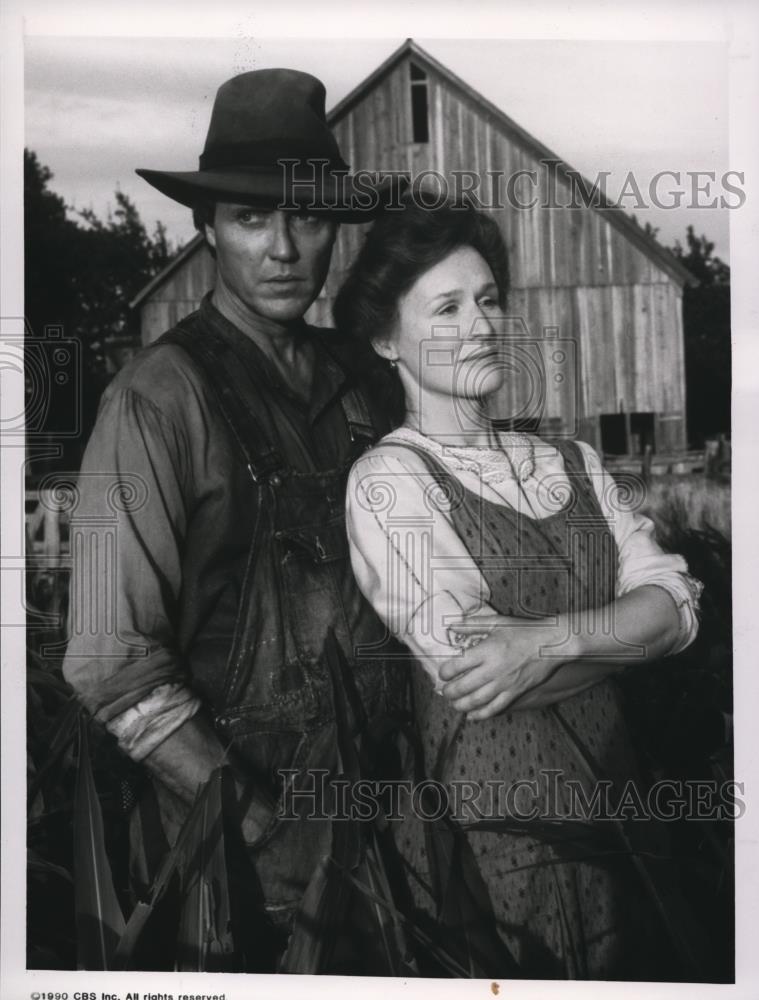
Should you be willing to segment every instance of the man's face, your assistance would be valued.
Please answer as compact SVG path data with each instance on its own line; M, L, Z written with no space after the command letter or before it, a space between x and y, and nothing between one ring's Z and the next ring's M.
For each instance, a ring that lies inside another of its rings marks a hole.
M207 239L216 252L218 279L224 294L230 296L236 308L253 320L260 318L277 323L286 323L301 318L320 292L328 272L336 230L335 222L325 217L290 211L260 209L238 204L218 203L215 209L214 224L205 227Z

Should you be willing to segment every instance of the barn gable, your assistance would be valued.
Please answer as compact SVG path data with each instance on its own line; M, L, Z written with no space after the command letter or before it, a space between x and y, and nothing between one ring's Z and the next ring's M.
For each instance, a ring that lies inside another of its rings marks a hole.
M404 171L417 178L423 171L436 171L453 194L457 174L465 186L480 182L474 192L499 223L509 249L511 269L510 316L539 347L546 373L545 417L554 432L576 433L608 451L638 451L647 443L659 451L685 447L685 387L681 306L682 286L693 279L674 256L649 236L620 209L600 198L587 207L581 196L593 187L554 153L409 39L331 111L328 117L343 154L352 169ZM213 260L198 238L133 301L142 311L143 342L149 342L193 308L213 282ZM327 283L307 318L320 325L330 324L332 302L363 236L364 226L341 227ZM572 369L569 382L551 359L568 351Z
M630 216L599 193L591 203L601 210L585 211L580 188L591 195L592 183L466 83L409 39L329 113L329 122L352 169L406 170L414 177L427 170L450 178L454 171L467 171L487 179L479 188L485 208L498 198L492 184L531 170L548 163L553 166L537 170L538 187L522 195L516 185L513 200L525 202L536 196L537 204L533 210L516 209L529 217L522 232L515 232L508 247L512 253L512 282L519 287L548 281L553 285L570 284L633 283L669 277L681 287L695 279L670 252L645 232ZM582 252L587 241L595 243L595 254L561 254L574 245ZM426 131L419 126L425 104L428 125L426 141L414 141ZM578 205L565 213L559 208L541 209L541 205ZM540 215L545 231L540 239L534 231ZM413 100L416 91L427 91L421 102ZM613 232L608 233L599 225L602 218ZM545 247L544 256L529 251ZM509 197L501 190L501 204Z

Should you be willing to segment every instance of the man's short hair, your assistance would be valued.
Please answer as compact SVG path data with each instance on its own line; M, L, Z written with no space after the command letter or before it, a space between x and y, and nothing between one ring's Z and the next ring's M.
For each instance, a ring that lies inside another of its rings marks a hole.
M206 236L205 227L208 225L213 226L215 217L216 202L209 199L196 202L192 209L192 215L194 227L200 234L203 238L209 251L215 260L216 254L215 249L209 244Z
M204 200L196 203L192 209L192 216L194 225L196 229L201 235L205 235L205 226L209 225L213 226L215 215L215 211L216 203L211 200Z

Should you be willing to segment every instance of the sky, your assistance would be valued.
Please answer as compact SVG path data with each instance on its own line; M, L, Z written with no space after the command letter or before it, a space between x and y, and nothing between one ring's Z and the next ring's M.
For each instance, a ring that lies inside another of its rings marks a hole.
M155 191L133 173L136 167L196 170L217 86L232 75L254 68L289 66L312 72L325 82L329 109L358 84L404 41L404 35L367 38L275 38L239 30L228 37L104 37L37 34L46 24L28 24L25 39L25 142L55 174L51 185L75 210L90 207L104 216L117 186L133 199L149 229L160 218L174 241L181 242L194 234L188 211ZM659 239L667 245L684 238L688 223L715 243L717 255L729 260L729 208L692 207L690 171L712 171L717 177L712 193L725 194L719 180L731 166L728 157L728 57L724 42L532 40L432 38L417 33L414 40L587 178L609 170L608 191L618 197L631 170L646 199L650 179L663 169L680 172L680 182L666 177L660 189L667 202L674 187L686 191L680 209L638 208L630 196L621 204L660 229Z

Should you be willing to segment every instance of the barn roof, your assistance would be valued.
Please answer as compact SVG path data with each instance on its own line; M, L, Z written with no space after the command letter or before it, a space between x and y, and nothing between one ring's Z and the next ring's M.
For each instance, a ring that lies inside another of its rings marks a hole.
M559 174L583 183L590 192L594 188L587 179L530 134L491 102L409 38L328 113L327 118L330 125L335 124L405 57L412 56L416 62L426 66L442 77L451 88L477 104L482 111L491 118L494 124L540 160L550 160ZM620 207L598 192L600 207L603 217L660 267L681 287L686 284L697 285L698 281L680 262L671 251L663 246ZM202 244L203 238L198 234L183 248L171 262L148 283L129 303L130 308L136 308L170 277Z
M151 279L129 303L130 310L136 308L170 277L203 243L203 237L198 232L158 274Z
M451 88L477 104L482 111L489 116L498 127L540 160L552 161L559 175L581 181L590 192L593 188L588 180L503 112L495 105L423 49L409 37L405 42L330 111L327 117L331 125L336 123L406 56L412 56L417 63L425 65L443 78ZM651 236L619 206L599 192L598 200L604 217L681 286L685 284L698 285L698 280L680 262L673 253Z

